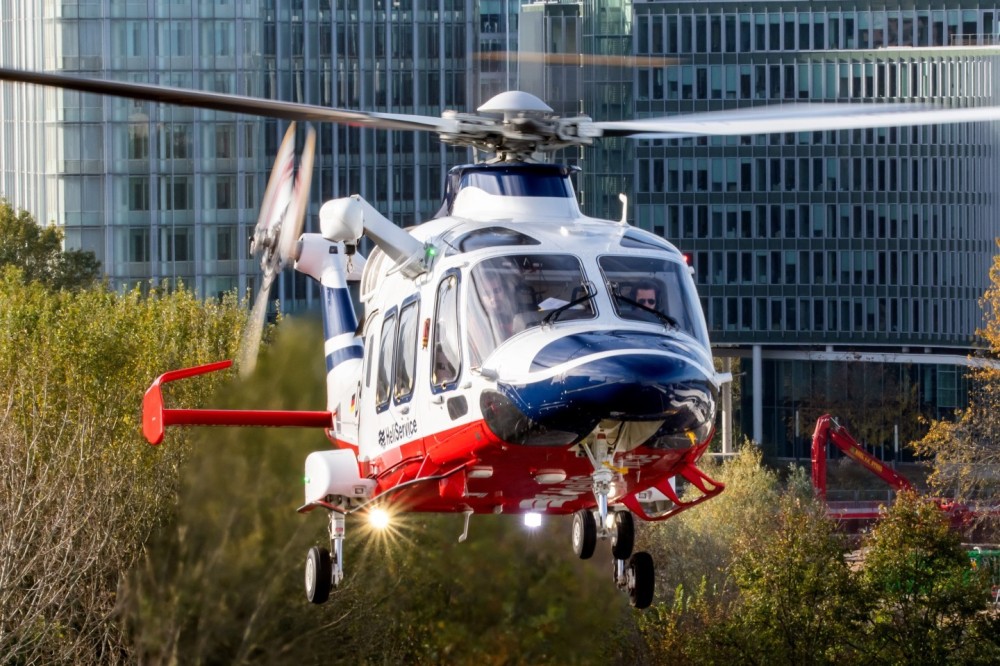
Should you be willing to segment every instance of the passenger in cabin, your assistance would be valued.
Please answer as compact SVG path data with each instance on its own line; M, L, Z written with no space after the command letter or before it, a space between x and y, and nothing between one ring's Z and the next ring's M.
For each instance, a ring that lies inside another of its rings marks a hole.
M473 270L473 280L474 292L469 302L469 333L470 351L473 365L477 365L505 340L538 321L540 316L533 299L533 292L521 273L513 266L510 270Z
M434 361L434 367L432 375L432 383L436 386L443 386L455 381L457 378L457 371L454 365L443 348L439 345L435 350Z

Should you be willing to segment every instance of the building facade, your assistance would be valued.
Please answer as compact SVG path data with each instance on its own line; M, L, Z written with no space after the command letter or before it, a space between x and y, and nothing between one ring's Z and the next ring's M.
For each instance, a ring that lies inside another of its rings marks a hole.
M606 163L619 159L630 181L635 224L666 236L690 256L717 353L743 357L743 431L782 456L799 452L816 416L841 403L845 391L857 400L872 385L884 388L872 410L883 410L885 439L921 412L935 416L963 404L963 372L983 318L977 302L988 285L988 271L1000 230L996 207L998 173L995 125L982 123L937 127L844 131L695 140L643 141L597 158ZM971 3L888 4L871 7L844 2L634 2L625 2L616 27L614 3L585 3L584 22L594 49L622 50L608 35L619 26L637 56L678 57L676 66L634 69L623 93L636 117L707 111L781 101L936 103L946 106L996 104L998 7ZM598 169L594 205L610 201L609 181ZM611 91L587 84L583 88L604 98L589 100L588 109L606 108ZM615 206L588 212L614 216Z
M167 2L100 0L42 0L0 5L0 62L5 66L66 72L355 109L436 115L449 108L466 110L475 90L468 59L477 37L473 0L371 2L315 0L171 0ZM64 225L67 246L94 251L112 283L122 289L162 282L184 283L206 298L234 289L252 291L259 268L247 256L247 243L285 123L247 116L182 108L35 87L4 85L0 97L0 194L44 223ZM326 199L358 192L400 225L415 224L439 208L444 175L451 164L468 161L467 152L440 145L436 137L324 125L319 127L311 215ZM275 294L287 308L308 307L311 293L303 279L285 273Z
M524 85L569 112L610 120L752 106L774 101L930 102L948 105L996 103L999 5L935 2L868 7L849 2L606 0L527 4L517 0L342 0L171 0L164 2L101 0L43 0L0 4L0 64L53 70L375 111L437 115L444 109L471 110L498 92ZM917 411L935 416L964 403L963 367L983 318L978 305L1000 230L995 211L998 180L994 125L973 125L674 141L607 140L565 160L583 165L579 188L585 213L616 219L622 214L619 192L629 195L629 221L667 237L689 255L718 354L741 357L743 431L778 454L796 453L811 431L810 419L846 395L866 404L877 399L887 425L912 422ZM248 239L284 122L6 84L0 95L0 194L44 221L64 225L68 246L95 251L114 284L124 288L163 280L182 281L207 298L232 289L253 290L257 267L246 256ZM325 200L358 192L400 225L416 224L438 210L445 170L472 157L427 135L320 126L311 213ZM595 55L568 89L563 76L511 55L521 52ZM275 295L287 308L308 307L311 297L304 279L285 274Z

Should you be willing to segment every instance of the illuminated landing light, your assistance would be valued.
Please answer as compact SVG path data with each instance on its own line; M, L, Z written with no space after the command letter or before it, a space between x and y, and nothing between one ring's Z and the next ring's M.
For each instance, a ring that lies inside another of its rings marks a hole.
M540 527L542 522L542 517L540 513L534 512L524 513L524 525L530 529L534 529Z
M383 530L389 527L390 523L390 515L386 510L379 508L375 508L370 510L368 515L369 523L375 530Z
M492 477L493 473L493 468L490 466L480 466L476 467L473 467L467 471L467 478L472 479L487 479Z

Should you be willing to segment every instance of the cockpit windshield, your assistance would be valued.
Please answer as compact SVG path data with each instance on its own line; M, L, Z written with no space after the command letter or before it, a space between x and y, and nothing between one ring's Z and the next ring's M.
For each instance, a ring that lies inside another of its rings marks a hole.
M539 325L551 315L553 322L596 317L592 297L596 290L587 281L579 259L571 255L531 254L513 254L483 260L471 270L468 294L468 333L472 366L478 366L499 345L514 334L531 327Z
M693 284L686 273L686 266L666 258L639 256L612 256L599 257L599 263L617 313L623 319L661 323L677 328L707 343L707 336L700 311L700 304L694 291Z

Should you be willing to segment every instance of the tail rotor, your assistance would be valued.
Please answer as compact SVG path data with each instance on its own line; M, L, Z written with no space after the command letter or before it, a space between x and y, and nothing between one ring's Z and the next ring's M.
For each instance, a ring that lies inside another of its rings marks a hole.
M295 127L294 121L289 127L283 139L268 182L257 223L250 241L250 253L260 259L261 281L240 346L239 369L242 376L250 375L255 368L266 317L270 288L279 272L295 260L294 254L296 243L301 234L309 200L315 142L315 130L309 125L301 159L296 173L294 149Z

